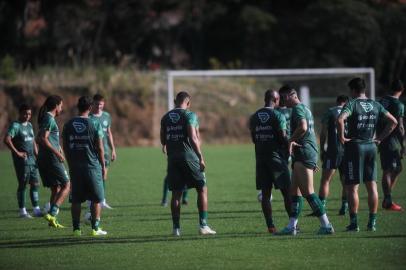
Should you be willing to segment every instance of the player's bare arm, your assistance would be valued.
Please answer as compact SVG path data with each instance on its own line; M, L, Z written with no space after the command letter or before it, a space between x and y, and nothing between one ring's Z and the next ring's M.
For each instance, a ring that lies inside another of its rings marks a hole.
M109 126L108 131L108 142L110 147L112 151L111 159L112 161L116 160L117 157L114 143L113 135L111 131L111 129Z
M393 115L388 112L388 113L385 114L386 124L384 129L377 137L375 141L378 144L388 136L389 136L394 129L395 129L398 124L398 122L394 116L393 118Z
M320 157L322 158L325 152L324 146L326 142L327 138L327 124L323 123L322 126L322 128L320 134Z
M342 112L338 118L337 121L337 127L339 139L342 144L344 144L349 141L350 141L350 139L345 137L345 121L348 117L348 113L346 112Z
M293 151L293 147L300 147L301 145L295 142L298 140L303 137L306 132L308 128L307 123L305 119L301 119L297 127L293 133L289 141L289 152L291 155Z
M104 152L103 139L101 138L100 137L97 141L97 146L98 158L100 163L102 167L102 171L103 179L106 180L106 169L105 165Z
M199 137L198 136L198 132L196 128L190 125L188 125L188 135L191 140L191 145L192 147L199 159L200 167L202 171L204 170L206 166L205 163L201 150Z
M17 150L12 141L12 139L10 135L6 135L3 140L6 146L15 154L19 157L23 159L27 158L27 153L25 152L21 152Z

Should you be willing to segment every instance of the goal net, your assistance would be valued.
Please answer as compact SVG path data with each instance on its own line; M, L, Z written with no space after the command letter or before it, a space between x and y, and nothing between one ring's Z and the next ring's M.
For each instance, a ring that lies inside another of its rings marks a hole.
M320 120L324 112L330 107L335 105L335 100L338 95L349 94L347 83L352 77L362 77L367 82L368 94L371 98L375 98L374 70L370 68L324 68L320 69L293 69L259 70L230 70L184 71L167 71L167 109L172 109L174 105L173 101L176 94L181 91L187 91L192 97L191 110L197 112L200 122L200 128L204 142L212 143L246 143L250 140L247 122L250 115L263 105L263 94L268 89L278 89L284 84L290 84L298 91L302 101L311 108L315 119L316 132L320 130Z

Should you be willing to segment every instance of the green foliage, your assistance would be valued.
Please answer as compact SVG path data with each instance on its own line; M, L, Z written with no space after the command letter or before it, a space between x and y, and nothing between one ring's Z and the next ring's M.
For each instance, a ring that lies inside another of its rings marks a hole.
M14 81L16 78L17 71L16 71L14 58L9 55L7 55L1 60L0 65L0 79L6 80L9 81Z
M200 237L197 232L198 216L195 202L196 198L195 191L190 189L190 202L188 206L182 206L181 215L182 236L178 239L170 236L172 228L169 208L160 207L162 181L165 174L166 160L159 148L136 148L118 149L118 160L112 164L106 184L107 200L115 209L102 211L102 227L109 233L107 237L95 239L88 236L90 228L82 223L83 237L72 238L71 220L68 201L63 204L59 216L60 222L69 227L61 230L50 229L43 219L22 220L17 218L17 203L15 197L16 181L9 152L0 152L0 165L2 172L0 207L1 230L0 235L0 260L3 269L57 269L212 269L363 269L368 270L380 265L388 269L404 269L406 247L405 242L406 232L404 214L379 211L377 233L365 232L368 214L365 188L360 187L360 233L345 233L344 228L350 218L336 215L340 202L340 186L337 174L332 181L330 197L327 204L329 216L337 231L335 235L323 237L314 234L319 225L317 218L303 216L311 211L307 202L299 222L301 233L296 237L275 237L267 233L260 206L256 200L253 145L237 145L232 146L202 146L206 157L209 194L209 224L219 233L213 237ZM278 191L274 191L273 211L277 228L282 228L288 221L283 205L282 197ZM405 181L399 181L393 196L401 205L406 205ZM42 206L49 197L49 190L40 188L40 201ZM317 187L320 174L314 179ZM406 176L403 172L401 180Z

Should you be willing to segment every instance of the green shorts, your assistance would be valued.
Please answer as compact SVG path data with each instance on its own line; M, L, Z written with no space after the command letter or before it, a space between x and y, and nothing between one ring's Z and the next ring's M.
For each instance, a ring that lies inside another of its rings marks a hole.
M332 170L338 169L341 176L344 172L344 162L343 164L344 153L337 152L335 153L326 152L323 156L322 159L322 163L323 161L322 167L323 169Z
M317 167L318 153L316 149L309 145L302 145L304 146L294 148L292 162L292 167L294 167L294 163L296 162L300 162L307 168L313 170Z
M101 168L99 169L93 168L75 168L70 170L71 180L71 203L81 203L87 200L98 203L104 201L104 192L102 172Z
M275 189L288 189L291 184L291 178L290 173L286 159L281 154L275 153L270 156L272 157L266 156L267 157L259 156L256 157L256 190L271 189L274 185Z
M19 184L23 184L28 183L35 184L39 182L39 174L37 165L22 165L14 164L14 166L17 178Z
M200 170L200 165L198 160L173 159L168 159L167 173L167 177L169 190L174 191L184 191L185 187L190 188L196 188L198 189L204 187L206 183L205 173Z
M362 182L377 181L376 151L377 148L374 142L369 143L365 143L347 142L344 147L345 150L344 155L344 163L345 185L354 185L359 184Z
M384 147L380 148L380 158L382 170L386 171L388 170L396 172L401 171L402 164L401 163L401 159L402 159L400 150L390 150Z
M58 186L62 186L66 185L69 181L69 176L63 164L64 163L56 162L48 163L39 161L38 164L39 172L41 176L43 184L46 187Z

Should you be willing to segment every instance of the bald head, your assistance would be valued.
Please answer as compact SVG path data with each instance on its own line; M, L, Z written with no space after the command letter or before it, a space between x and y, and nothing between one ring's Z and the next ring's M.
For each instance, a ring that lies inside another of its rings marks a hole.
M272 105L274 106L278 106L279 105L279 101L280 97L278 91L274 90L266 90L264 98L265 106L268 107Z

